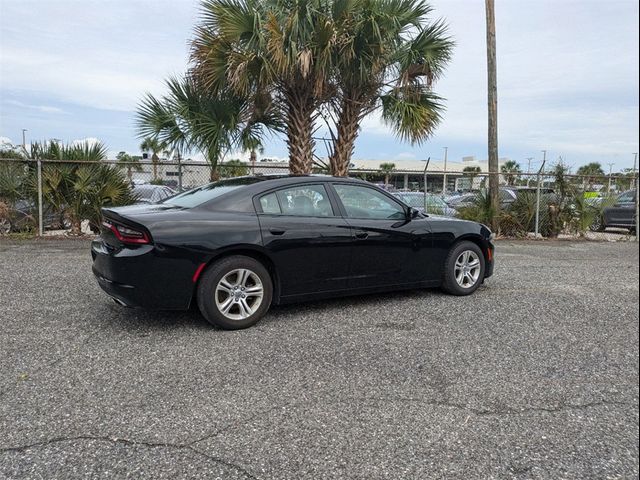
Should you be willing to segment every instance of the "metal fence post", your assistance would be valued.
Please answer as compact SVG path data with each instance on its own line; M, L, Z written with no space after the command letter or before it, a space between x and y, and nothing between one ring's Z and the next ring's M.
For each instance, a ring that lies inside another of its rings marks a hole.
M41 159L37 159L37 171L38 193L38 220L39 236L43 236L44 231L43 220L43 199L42 176L42 164Z
M540 208L541 180L541 173L543 170L546 162L546 158L542 164L538 172L537 177L536 201L535 227L535 238L537 238L539 234L539 226Z
M182 193L182 168L181 155L178 154L177 158L178 166L178 191Z
M424 204L425 214L429 213L428 212L427 191L427 172L430 161L430 157L429 157L426 162L423 174L424 178L423 177L424 183Z
M639 177L636 173L635 182L635 241L637 242L639 241L638 232L638 226L640 218L640 193L638 188L639 184Z

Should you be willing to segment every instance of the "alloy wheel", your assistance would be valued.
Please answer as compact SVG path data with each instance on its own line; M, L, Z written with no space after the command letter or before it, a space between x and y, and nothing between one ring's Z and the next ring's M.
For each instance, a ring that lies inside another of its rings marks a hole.
M465 250L456 259L454 270L454 275L458 285L463 288L471 288L476 284L479 278L481 270L481 264L480 259L476 253L476 252L469 250Z
M215 300L218 310L227 318L231 320L243 320L254 314L258 309L263 301L264 289L262 282L256 273L248 269L235 269L224 275L217 285L215 292Z

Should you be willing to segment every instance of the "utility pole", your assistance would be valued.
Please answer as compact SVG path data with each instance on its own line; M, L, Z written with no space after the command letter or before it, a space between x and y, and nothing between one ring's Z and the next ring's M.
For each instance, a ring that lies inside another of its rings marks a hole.
M443 188L442 193L446 195L447 187L447 163L448 151L448 147L443 147L444 149L444 167L443 184Z
M496 54L496 38L495 9L494 0L485 0L486 14L487 60L488 84L488 159L489 181L489 189L491 204L495 213L492 229L497 231L497 213L500 207L499 200L499 174L497 118L497 77Z
M527 171L527 187L529 187L530 183L531 164L533 157L527 157L528 164Z

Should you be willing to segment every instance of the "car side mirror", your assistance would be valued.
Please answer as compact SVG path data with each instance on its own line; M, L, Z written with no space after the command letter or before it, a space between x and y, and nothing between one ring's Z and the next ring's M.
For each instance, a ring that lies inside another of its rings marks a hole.
M419 210L416 209L412 207L408 207L407 215L407 220L411 220L417 218L420 214Z

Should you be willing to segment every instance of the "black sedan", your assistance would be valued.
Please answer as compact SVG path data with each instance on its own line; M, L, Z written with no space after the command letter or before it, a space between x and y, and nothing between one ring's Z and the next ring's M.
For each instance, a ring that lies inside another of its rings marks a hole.
M606 207L602 210L602 215L597 216L590 228L594 231L604 231L607 227L624 228L628 229L633 233L636 228L636 190L630 190L620 194L616 199L614 205Z
M377 187L355 179L315 176L252 176L215 182L173 197L159 204L103 209L104 220L100 237L92 243L93 271L101 288L121 305L160 309L188 309L194 301L206 319L217 326L227 329L246 328L256 323L272 304L412 288L439 287L454 295L470 295L493 271L493 246L489 229L478 223L423 215Z

